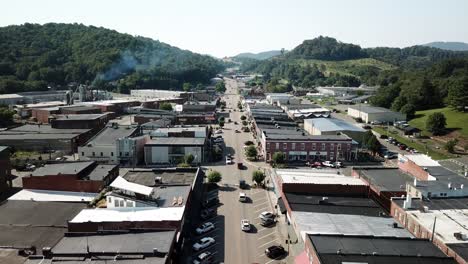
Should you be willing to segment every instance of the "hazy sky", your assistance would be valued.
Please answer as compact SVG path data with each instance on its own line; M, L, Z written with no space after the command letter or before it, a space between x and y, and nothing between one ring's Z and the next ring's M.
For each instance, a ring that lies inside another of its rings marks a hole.
M459 41L468 42L468 0L298 0L233 0L229 1L221 0L81 0L17 0L11 1L1 0L0 27L13 24L59 22L70 23L74 22L110 28L121 32L153 38L181 48L220 57L234 55L241 52L256 52L282 48L291 49L299 44L305 39L310 39L321 35L334 37L341 41L359 44L364 47L387 46L402 47L436 41Z

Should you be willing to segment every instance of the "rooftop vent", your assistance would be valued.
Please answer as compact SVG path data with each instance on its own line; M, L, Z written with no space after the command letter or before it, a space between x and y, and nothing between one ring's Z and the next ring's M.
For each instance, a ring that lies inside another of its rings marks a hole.
M155 183L158 184L162 184L162 177L159 176L155 178Z
M394 222L393 224L393 228L399 228L398 223Z

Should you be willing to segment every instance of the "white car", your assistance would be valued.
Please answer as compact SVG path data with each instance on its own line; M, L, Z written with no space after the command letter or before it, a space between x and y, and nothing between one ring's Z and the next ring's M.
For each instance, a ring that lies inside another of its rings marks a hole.
M222 134L223 132L223 131L219 129L220 130L217 130L213 133L218 134Z
M246 231L246 232L250 231L251 227L249 220L245 219L242 219L241 222L241 229L242 231Z
M270 219L274 218L274 214L271 212L266 211L262 212L259 216L260 219Z
M324 161L323 163L322 161L322 165L328 167L334 168L336 166L330 161Z
M215 239L211 237L205 237L201 239L192 246L192 249L195 251L199 251L206 248L215 243Z
M200 227L196 228L196 232L198 235L206 233L214 229L215 229L215 228L214 224L210 222L205 222L207 223L202 224Z
M207 251L206 251L197 256L195 260L193 260L193 264L211 263L212 262L208 262L213 260L213 254L211 252Z
M226 157L226 163L227 165L232 164L234 163L232 159L230 157Z
M213 140L215 141L212 141L216 143L220 143L224 142L223 138L221 137L219 137Z
M245 193L241 192L240 194L239 192L239 201L242 202L246 202L247 200L247 195Z

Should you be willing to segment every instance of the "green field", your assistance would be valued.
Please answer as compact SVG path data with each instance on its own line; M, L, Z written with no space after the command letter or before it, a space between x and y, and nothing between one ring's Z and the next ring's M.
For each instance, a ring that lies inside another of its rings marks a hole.
M448 159L454 157L451 155L447 154L423 144L414 141L408 138L400 136L397 134L389 132L388 135L396 139L397 141L402 143L417 150L421 153L429 155L429 156L435 160ZM373 130L378 133L387 135L387 130L383 128L379 127L373 127Z
M459 112L455 111L450 108L446 107L446 108L435 109L422 111L416 111L416 118L410 121L409 124L422 130L424 135L430 135L430 133L426 130L425 125L428 116L433 113L438 112L442 112L445 116L447 120L447 128L455 129L463 135L468 137L468 113Z
M353 71L357 69L370 66L378 68L381 70L389 70L397 68L392 65L375 59L369 58L362 58L364 59L359 59L339 61L331 61L317 60L309 59L311 60L300 59L296 60L297 63L303 66L316 64L320 70L320 65L324 65L326 68L324 75L329 76L330 73L338 73L341 75L353 75L354 77Z

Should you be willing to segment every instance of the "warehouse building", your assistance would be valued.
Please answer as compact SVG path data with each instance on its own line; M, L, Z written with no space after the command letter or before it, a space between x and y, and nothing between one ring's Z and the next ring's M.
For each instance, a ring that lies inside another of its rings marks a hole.
M92 129L97 132L105 126L110 118L110 113L104 113L102 114L73 114L55 115L49 118L49 122L53 128L62 129Z
M367 132L363 128L353 125L345 121L339 119L329 118L317 118L313 119L304 119L304 130L308 132L309 134L314 135L336 135L341 133L346 135L358 142L362 142L363 135Z
M356 105L348 107L348 115L354 118L361 118L365 123L378 122L388 123L387 122L393 123L396 121L402 121L406 120L406 115L399 112L392 111L386 108L380 107L374 107L366 105Z

